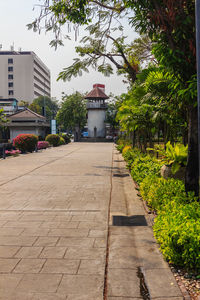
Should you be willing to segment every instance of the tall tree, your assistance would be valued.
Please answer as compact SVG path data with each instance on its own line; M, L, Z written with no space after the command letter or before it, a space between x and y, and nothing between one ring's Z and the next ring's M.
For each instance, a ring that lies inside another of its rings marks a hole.
M74 94L68 95L63 96L61 107L57 114L56 118L58 122L58 123L63 130L72 130L75 134L79 135L77 137L79 140L80 136L80 130L85 126L86 122L86 115L87 113L86 108L86 104L84 98L84 96L78 92L75 92Z
M46 116L47 120L51 120L51 119L55 118L56 115L59 108L58 103L57 101L53 100L50 98L46 96L39 96L38 98L34 99L32 103L29 106L30 109L39 114L43 115L44 114Z

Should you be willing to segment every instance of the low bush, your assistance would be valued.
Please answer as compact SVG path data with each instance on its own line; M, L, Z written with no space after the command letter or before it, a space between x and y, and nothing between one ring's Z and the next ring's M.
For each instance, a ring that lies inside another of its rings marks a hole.
M65 144L67 144L71 142L71 138L72 138L70 134L65 133L61 133L60 135L59 133L60 137L61 137L65 140Z
M64 138L62 137L60 137L59 146L61 145L65 145L66 143Z
M165 207L165 210L160 211L158 215L155 220L154 229L154 234L157 240L160 245L161 250L164 256L170 263L187 268L196 269L196 270L200 269L200 226L200 207L198 201L197 203L194 198L192 203L185 204L181 204L176 201L172 201L169 205Z
M59 135L55 134L49 134L45 139L45 141L49 142L49 144L55 147L59 146L60 139Z
M145 155L138 150L139 149L134 148L134 149L132 148L130 149L129 149L126 151L125 152L123 155L124 158L127 163L128 168L129 168L130 170L131 166L136 158L138 158L142 156L143 156Z
M38 137L36 135L32 134L20 134L15 138L13 140L13 144L16 149L19 149L22 153L29 152L33 152L36 148L38 140Z
M49 142L45 141L38 141L37 146L38 150L45 149L49 147L50 146Z
M149 155L144 155L146 156L140 156L134 160L134 161L131 166L131 175L134 180L139 184L144 180L144 178L150 175L155 175L159 176L162 163Z
M171 178L167 179L167 180L161 177L161 178L154 176L147 176L142 182L140 186L140 191L142 196L154 210L158 211L159 210L165 209L165 205L174 200L178 203L183 203L188 201L188 199L186 195L184 185L182 181L180 180L175 179Z

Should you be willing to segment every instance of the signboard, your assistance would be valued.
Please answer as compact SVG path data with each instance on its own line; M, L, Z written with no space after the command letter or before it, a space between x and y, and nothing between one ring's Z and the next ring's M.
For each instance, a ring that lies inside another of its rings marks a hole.
M56 134L56 120L51 120L51 134Z

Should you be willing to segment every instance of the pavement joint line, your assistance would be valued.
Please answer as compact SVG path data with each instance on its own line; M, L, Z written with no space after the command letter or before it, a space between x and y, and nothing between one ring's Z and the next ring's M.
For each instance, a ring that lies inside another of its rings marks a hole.
M68 156L74 152L78 151L79 150L81 149L79 148L77 149L76 149L70 152L66 155L63 156L51 161L37 167L28 172L23 174L11 179L6 182L0 184L0 186L6 185L7 184L18 179L30 174L36 170L37 170L45 166L61 159L63 159L63 158Z
M104 282L103 296L103 300L107 300L108 298L108 270L109 252L109 246L110 228L109 224L111 208L112 194L112 187L113 163L114 155L113 146L112 149L112 161L110 171L110 191L108 207L107 220L107 241L106 250L105 265Z

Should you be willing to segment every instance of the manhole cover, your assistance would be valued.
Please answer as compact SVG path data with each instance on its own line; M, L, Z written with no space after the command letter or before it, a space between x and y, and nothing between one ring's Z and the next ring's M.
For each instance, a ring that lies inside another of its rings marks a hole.
M128 177L130 175L126 173L122 174L115 173L114 175L113 173L113 177Z
M148 226L144 215L136 215L134 216L113 216L113 226Z

